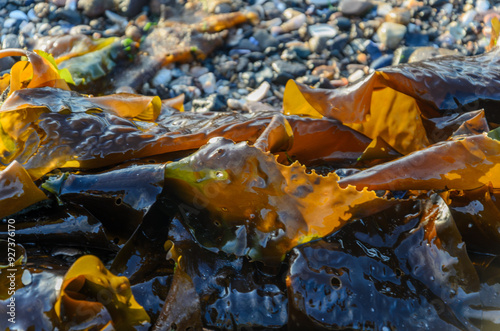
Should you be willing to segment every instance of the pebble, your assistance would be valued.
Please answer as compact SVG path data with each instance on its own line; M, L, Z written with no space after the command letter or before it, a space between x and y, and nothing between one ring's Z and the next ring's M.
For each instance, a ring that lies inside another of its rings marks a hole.
M172 71L166 68L161 68L154 77L152 81L153 85L156 86L163 85L167 85L172 79Z
M142 32L137 26L133 25L128 25L125 30L125 36L135 41L140 41L140 40L142 36Z
M272 86L266 81L264 81L259 87L246 96L246 100L251 101L259 101L263 99L267 94Z
M197 78L202 87L203 91L207 94L211 94L215 92L216 90L216 79L215 75L211 72L207 72L209 73L204 74Z
M76 25L70 29L69 34L75 35L82 34L91 34L92 30L92 28L88 25Z
M408 25L409 24L411 19L411 15L410 11L406 8L393 8L385 17L386 22L391 22L400 24L404 25Z
M192 110L195 112L219 111L225 111L227 107L227 102L224 96L216 93L210 95L205 98L200 98L192 101Z
M11 12L10 11L9 17L18 20L24 20L28 21L29 19L26 13L23 12L19 10L15 10Z
M272 63L272 68L279 74L288 74L294 77L298 77L303 75L307 72L307 68L304 64L296 62L291 62L280 60L279 60Z
M14 18L10 18L10 17L6 19L3 24L3 28L6 29L12 28L16 23L18 21Z
M350 16L362 16L366 14L372 9L374 5L371 1L355 0L342 0L339 6L339 10L341 11L343 15Z
M363 78L365 74L363 70L359 69L360 70L357 70L348 77L348 81L351 83L357 82L359 80Z
M393 54L385 54L375 60L370 64L370 68L375 70L381 68L392 65L393 60L394 56Z
M19 39L17 35L13 34L8 34L3 36L2 47L2 49L11 48L19 48L20 46Z
M384 22L377 31L377 34L381 41L387 48L391 49L395 49L398 45L403 39L407 29L405 25L389 22Z
M307 18L306 18L305 14L300 14L290 19L281 25L280 26L272 27L271 29L271 33L275 36L279 34L285 33L299 29L303 24L305 24Z
M428 59L442 56L453 55L457 55L457 52L455 51L443 48L425 47L420 47L413 51L408 61L409 63L421 61Z
M310 36L313 37L323 37L332 38L336 36L337 34L337 30L332 26L328 24L314 24L316 25L311 25L308 27Z

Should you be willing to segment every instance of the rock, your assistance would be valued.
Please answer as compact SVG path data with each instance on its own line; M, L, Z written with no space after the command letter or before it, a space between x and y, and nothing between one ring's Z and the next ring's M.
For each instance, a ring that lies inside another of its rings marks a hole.
M473 21L477 14L476 10L472 9L463 14L460 18L460 22L463 27L467 26Z
M197 78L209 72L209 70L207 67L199 66L194 66L189 69L189 73L192 77Z
M365 74L363 70L359 69L360 70L357 70L348 77L348 81L351 83L357 82L358 81L363 78Z
M8 34L4 36L2 44L2 49L11 48L20 48L20 45L18 36L14 34Z
M30 22L26 24L21 28L19 33L27 38L32 38L34 35L36 31L36 28L34 23L32 22Z
M140 40L142 36L142 32L137 26L133 25L128 25L125 30L125 36L135 41L139 41Z
M34 8L32 8L28 11L27 15L30 21L35 22L35 23L40 21L40 19L36 14Z
M387 48L391 49L395 49L398 45L403 39L407 29L405 25L389 22L384 22L377 31L377 34L381 41Z
M216 5L213 12L215 13L213 14L220 14L229 13L233 11L231 5L228 3L224 2Z
M328 41L327 44L328 48L333 51L333 50L342 51L349 41L349 35L345 33L344 33L337 36L333 39Z
M102 15L105 11L113 8L114 6L113 0L79 0L78 4L78 8L82 10L83 14L89 17L97 17Z
M461 26L460 26L458 22L451 22L448 26L447 28L449 33L452 35L455 40L461 40L466 36L466 32L464 28Z
M328 40L331 38L327 37L319 36L315 36L309 39L309 47L312 52L317 53L321 53L325 48L326 50Z
M375 70L383 67L390 66L392 63L394 55L392 54L386 54L381 56L375 60L370 64L370 68Z
M158 86L162 85L162 84L166 86L172 79L172 71L166 68L163 68L158 71L158 72L154 77L152 81L153 85L154 86Z
M148 5L148 0L114 0L114 3L117 13L126 17L131 18L135 16L141 12L143 7Z
M478 13L482 14L489 10L490 6L490 4L488 0L477 0L475 8Z
M388 14L390 13L393 8L391 4L387 3L381 3L377 5L377 15L380 17L384 17Z
M9 17L18 20L23 20L28 21L29 19L27 15L27 14L20 10L15 10L9 13Z
M192 105L192 110L195 112L219 111L225 111L227 107L227 102L226 98L222 95L214 93L205 98L200 98L193 100Z
M249 50L250 52L255 51L259 51L261 50L261 46L260 48L259 45L258 41L254 39L255 41L256 42L252 42L250 39L244 38L239 42L239 43L237 47L239 49Z
M337 69L336 66L332 65L322 65L313 69L312 74L313 75L322 78L322 77L330 80L334 78Z
M350 16L363 16L369 12L373 7L374 6L372 2L368 1L358 0L342 0L342 1L339 6L339 10L341 11L343 15Z
M109 10L105 10L105 14L108 19L120 27L124 29L127 25L128 24L128 20L124 17L113 12Z
M4 58L0 58L0 72L2 72L11 68L17 62L11 57L6 57Z
M306 3L310 5L313 5L317 7L326 7L331 5L339 1L337 0L306 0Z
M385 17L386 22L391 22L400 24L407 25L409 24L411 19L411 15L410 11L406 8L393 8Z
M290 75L295 78L301 76L302 76L307 72L307 68L304 64L296 62L291 62L280 60L279 60L272 63L272 68L279 74L286 74Z
M266 96L270 89L270 84L266 81L264 81L259 87L246 96L246 100L251 101L259 101L266 97Z
M216 88L216 79L215 75L211 72L199 76L198 80L202 87L203 91L207 94L211 94L215 92Z
M254 33L253 32L253 37L258 43L260 47L264 50L269 47L278 47L279 43L279 41L270 34L267 30L263 29L256 29Z
M309 33L311 37L323 37L332 38L336 36L337 34L337 30L332 26L328 24L317 24L313 25L310 25L308 28Z
M307 18L305 14L300 14L296 16L295 16L279 26L272 27L271 30L272 35L276 36L276 35L280 34L285 33L299 29L302 25L306 23Z
M92 30L92 28L88 25L76 25L70 29L69 34L75 35L82 34L91 34Z
M67 34L69 31L69 29L67 28L63 28L62 26L58 25L53 27L48 31L48 34L51 36L58 36Z
M46 23L43 23L38 26L37 27L37 33L41 35L47 35L49 31L51 28L50 24Z
M266 66L266 67L255 74L255 79L257 84L260 84L265 81L269 82L273 80L274 76L274 73L271 68L270 68Z
M349 31L351 28L351 21L349 18L345 17L339 17L334 20L333 21L332 23L337 26L339 30L344 31Z
M422 61L427 59L444 56L453 55L459 55L459 53L455 51L447 49L442 48L426 47L419 47L410 56L408 61L409 63Z
M58 7L64 7L66 4L66 0L50 0L50 3Z
M60 8L56 10L56 18L62 20L63 20L73 25L77 25L82 23L82 18L79 13L79 12L63 8Z

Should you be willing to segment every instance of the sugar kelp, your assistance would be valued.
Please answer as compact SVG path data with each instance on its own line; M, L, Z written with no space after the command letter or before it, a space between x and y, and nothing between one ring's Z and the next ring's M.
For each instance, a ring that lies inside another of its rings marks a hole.
M4 92L2 139L3 180L20 180L12 195L4 194L1 203L14 209L4 212L19 220L19 252L25 251L29 262L21 258L16 283L19 289L20 306L27 307L30 289L37 299L36 312L22 321L27 329L37 317L45 328L93 325L140 329L148 319L155 331L178 327L297 329L302 328L400 328L493 329L498 326L499 294L497 237L496 174L497 148L495 115L484 100L496 101L496 90L481 89L478 106L486 106L486 112L424 100L454 95L462 105L470 104L467 89L477 88L480 78L474 73L482 71L487 86L499 68L493 53L477 58L445 58L422 63L421 75L435 75L439 66L443 94L423 92L428 88L404 74L419 77L418 65L381 70L359 85L333 91L311 90L290 82L285 95L285 112L315 115L309 118L275 113L182 113L177 100L158 103L158 99L133 95L107 96L112 102L71 92L54 60L35 53L24 53L33 64L24 63L1 81ZM415 92L366 83L379 75L396 86L391 76L416 87ZM118 285L106 287L116 305L98 301L96 279ZM40 72L39 66L50 66L49 87L41 79L35 84L29 70ZM72 319L71 310L92 306L95 313L84 320ZM131 285L107 272L94 256L75 261L76 256L94 254L115 274L129 278ZM351 103L364 103L351 109L338 106L354 95L364 97ZM313 106L336 109L324 113L331 118L319 118ZM37 194L27 204L18 203L30 191ZM458 81L452 81L461 60L464 67ZM129 109L118 106L119 100L137 105ZM471 80L464 90L457 86L465 79ZM491 60L481 69L475 68L481 60ZM82 266L81 261L90 261L91 271ZM67 247L80 252L68 254ZM177 103L177 110L166 106Z

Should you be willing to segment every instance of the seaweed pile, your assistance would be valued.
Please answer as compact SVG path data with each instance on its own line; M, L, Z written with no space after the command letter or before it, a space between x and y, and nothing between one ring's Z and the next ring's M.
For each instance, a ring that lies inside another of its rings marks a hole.
M1 247L8 255L0 268L2 330L124 330L251 329L328 330L355 329L388 330L496 330L500 325L500 114L500 48L475 57L447 57L380 69L353 86L331 90L314 89L290 80L286 86L283 111L184 113L181 100L122 93L102 96L87 95L71 90L73 76L50 55L41 51L1 50L0 56L25 56L0 80L3 102L0 108L0 187Z

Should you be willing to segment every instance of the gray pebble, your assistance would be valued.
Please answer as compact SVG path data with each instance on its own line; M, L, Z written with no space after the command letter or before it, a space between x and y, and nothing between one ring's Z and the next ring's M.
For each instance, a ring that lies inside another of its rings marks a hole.
M11 48L20 48L20 45L18 36L14 34L8 34L4 36L2 43L2 49Z

